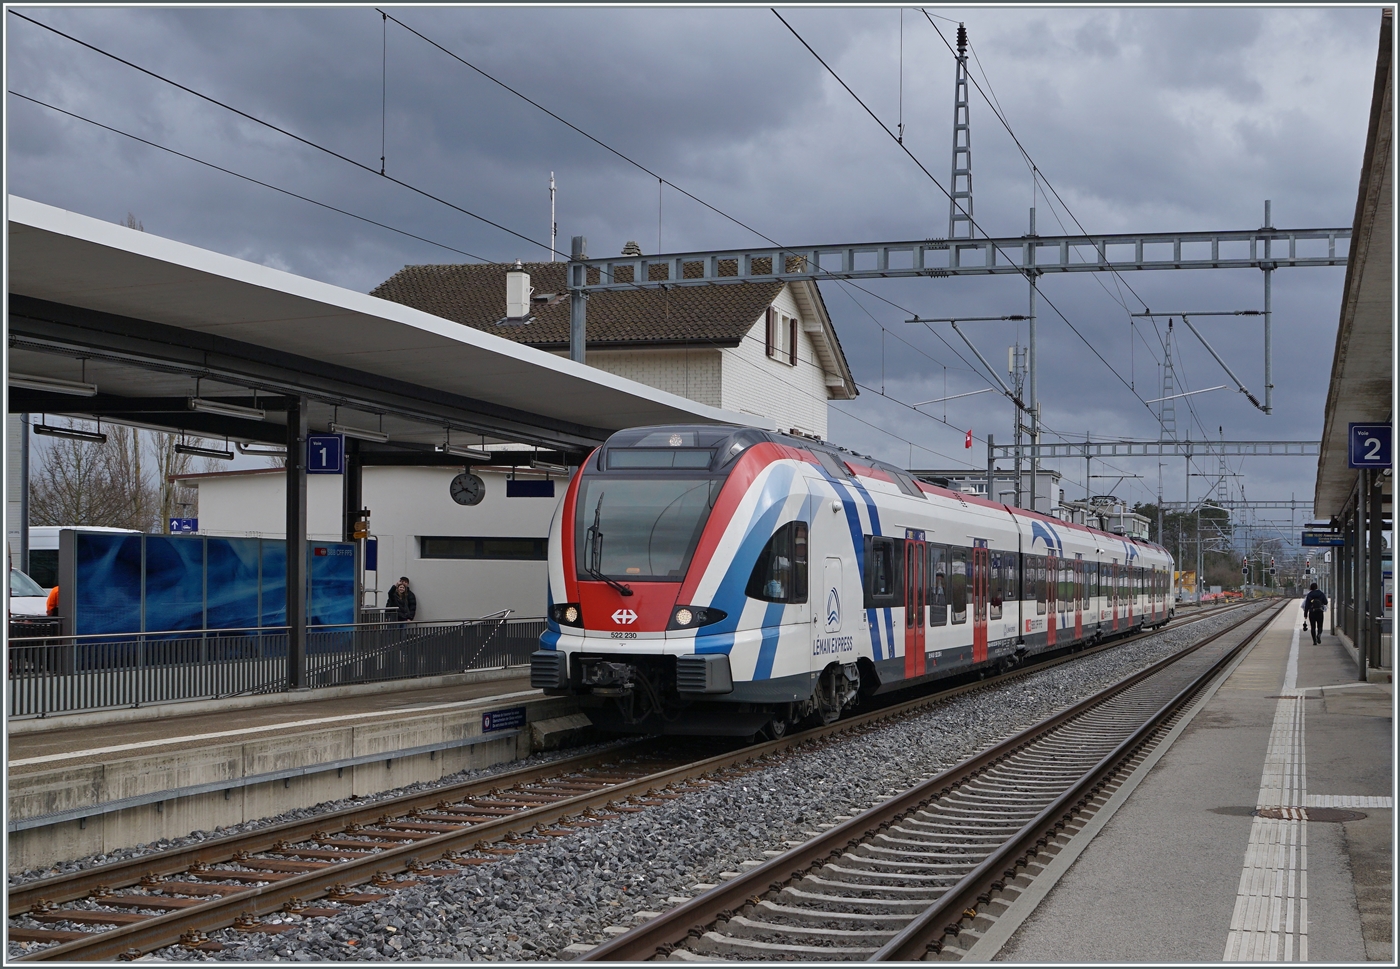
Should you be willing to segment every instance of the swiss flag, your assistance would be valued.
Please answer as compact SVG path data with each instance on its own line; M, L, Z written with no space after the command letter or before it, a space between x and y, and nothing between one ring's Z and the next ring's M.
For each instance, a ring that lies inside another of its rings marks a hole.
M970 429L966 432L964 445L965 449L971 449L973 445L973 434Z

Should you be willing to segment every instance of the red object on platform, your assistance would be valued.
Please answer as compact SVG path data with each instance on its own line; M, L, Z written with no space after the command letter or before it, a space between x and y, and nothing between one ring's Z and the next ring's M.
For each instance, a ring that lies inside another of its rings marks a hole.
M971 429L966 432L964 447L968 449L972 448L973 440L973 435Z

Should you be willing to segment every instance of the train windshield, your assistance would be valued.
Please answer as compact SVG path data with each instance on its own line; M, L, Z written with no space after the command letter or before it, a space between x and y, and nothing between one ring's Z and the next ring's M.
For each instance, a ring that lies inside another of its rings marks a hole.
M584 478L577 503L575 528L578 575L581 579L606 577L613 580L679 581L683 578L702 531L725 479L721 477L624 477L609 475Z

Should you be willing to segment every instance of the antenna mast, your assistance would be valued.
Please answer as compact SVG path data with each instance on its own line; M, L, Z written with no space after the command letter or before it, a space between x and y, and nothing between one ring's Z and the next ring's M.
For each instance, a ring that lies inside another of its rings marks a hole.
M952 170L950 182L950 210L948 239L973 238L973 210L969 110L967 75L967 30L960 22L957 34L957 52L955 86L955 105L952 150Z
M555 202L556 190L554 173L551 170L550 177L549 187L551 210L550 250L550 262L554 263L556 258L555 254L557 237L557 224L555 216Z

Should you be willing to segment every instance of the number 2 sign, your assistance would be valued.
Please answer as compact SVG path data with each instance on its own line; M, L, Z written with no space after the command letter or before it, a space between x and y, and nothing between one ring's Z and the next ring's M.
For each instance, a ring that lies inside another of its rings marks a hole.
M1390 424L1371 424L1351 423L1349 427L1349 455L1348 466L1352 468L1388 468L1392 466L1392 430Z
M306 469L308 474L343 474L344 436L312 434L307 436L307 456Z

